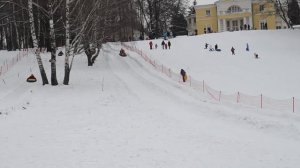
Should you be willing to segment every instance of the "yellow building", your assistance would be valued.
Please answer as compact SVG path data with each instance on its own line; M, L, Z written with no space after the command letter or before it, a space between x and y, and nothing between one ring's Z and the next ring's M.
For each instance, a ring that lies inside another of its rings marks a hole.
M196 13L196 26L198 34L202 34L214 32L234 31L256 29L279 29L287 27L279 16L276 15L274 3L269 0L217 0L219 1L214 1L210 4L206 4L198 5L194 6Z

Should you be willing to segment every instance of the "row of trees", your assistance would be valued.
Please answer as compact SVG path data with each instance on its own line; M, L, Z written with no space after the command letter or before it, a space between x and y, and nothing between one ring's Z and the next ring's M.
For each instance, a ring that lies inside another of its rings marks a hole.
M300 0L269 0L275 4L276 12L282 19L287 25L289 29L290 28L294 25L299 25L300 23L300 10L299 6Z
M187 34L186 27L187 27L187 23L184 16L186 11L186 9L188 2L187 0L170 0L166 1L158 0L135 0L138 8L138 12L140 17L140 23L141 27L140 31L149 35L149 38L155 38L163 36L167 32L171 32L175 35Z
M140 32L141 36L148 35L153 38L160 36L170 29L172 23L172 29L178 31L178 27L180 27L179 31L185 30L186 25L176 23L184 21L184 12L185 0L170 0L166 1L156 0L0 0L0 50L6 49L11 50L26 48L34 48L43 83L44 84L49 84L40 54L39 48L47 48L51 53L51 85L58 85L56 74L56 49L60 46L65 46L65 74L63 83L67 85L69 82L74 56L84 51L88 60L88 67L93 65L99 53L103 43L116 40L125 41L133 39L136 32Z

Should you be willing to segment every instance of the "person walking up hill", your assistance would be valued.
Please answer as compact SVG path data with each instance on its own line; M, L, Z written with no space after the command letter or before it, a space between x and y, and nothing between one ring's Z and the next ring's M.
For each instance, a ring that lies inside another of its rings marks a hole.
M171 44L171 43L172 42L168 41L168 46L170 50Z
M231 49L232 55L235 55L235 49L232 47Z
M182 77L183 82L186 82L187 78L187 76L186 72L182 69L181 69L180 73Z

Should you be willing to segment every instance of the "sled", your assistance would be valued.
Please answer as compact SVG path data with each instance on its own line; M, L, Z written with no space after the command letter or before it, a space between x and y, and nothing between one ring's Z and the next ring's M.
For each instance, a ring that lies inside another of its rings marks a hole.
M58 56L63 56L63 52L61 50L58 54Z
M37 81L37 80L33 74L32 74L27 78L27 82L32 83Z
M125 49L121 49L119 55L123 57L126 57L127 55L124 50Z

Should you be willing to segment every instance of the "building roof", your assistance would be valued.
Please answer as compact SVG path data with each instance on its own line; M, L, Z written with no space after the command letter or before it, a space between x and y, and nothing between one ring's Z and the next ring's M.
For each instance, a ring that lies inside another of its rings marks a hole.
M197 5L206 5L213 4L217 1L219 0L197 0Z

